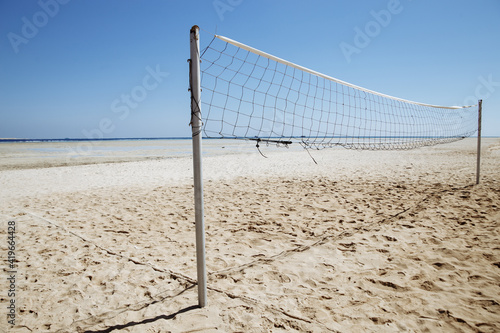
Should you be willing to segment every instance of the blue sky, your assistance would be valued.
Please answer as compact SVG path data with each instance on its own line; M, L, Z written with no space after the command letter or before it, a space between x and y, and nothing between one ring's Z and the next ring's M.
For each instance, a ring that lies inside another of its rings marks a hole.
M459 105L482 98L484 102L483 135L500 137L500 0L363 0L357 1L333 0L315 1L223 0L191 1L167 0L42 0L38 1L0 0L0 138L169 137L190 135L188 82L189 30L195 24L207 31L220 34L296 63L366 88L402 98L439 105ZM113 112L124 103L120 97L141 87L146 92L138 103L129 104L128 113ZM202 46L209 42L210 34L202 34ZM369 30L371 37L360 37L359 32Z

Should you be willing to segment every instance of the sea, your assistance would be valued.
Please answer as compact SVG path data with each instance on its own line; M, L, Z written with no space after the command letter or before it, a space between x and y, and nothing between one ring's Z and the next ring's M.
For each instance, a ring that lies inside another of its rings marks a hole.
M190 158L192 154L192 139L188 137L169 137L165 138L133 138L79 139L0 139L0 170L17 169L103 163L124 162L156 159L181 158ZM296 142L284 147L272 143L258 142L254 140L232 139L209 139L203 138L202 156L215 156L219 155L255 153L264 155L269 152L276 151L292 150L303 151L301 144Z
M179 158L187 158L192 156L192 138L129 138L92 140L82 139L0 139L0 170L74 165L100 163L123 162L158 159ZM210 156L249 153L258 153L255 141L228 139L204 139L202 152L203 156ZM274 144L268 149L276 149ZM260 143L261 149L266 144ZM295 149L302 149L299 145Z

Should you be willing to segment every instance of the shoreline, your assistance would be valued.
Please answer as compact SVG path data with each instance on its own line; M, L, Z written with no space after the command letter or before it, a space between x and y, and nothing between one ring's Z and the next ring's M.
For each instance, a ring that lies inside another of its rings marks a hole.
M110 163L120 163L156 160L184 157L191 158L192 150L190 139L165 139L141 140L112 140L88 141L60 142L24 142L0 144L0 170L17 170L86 165ZM253 154L258 153L254 143L250 141L230 139L217 140L213 139L204 141L203 146L204 157L234 154ZM288 148L279 148L272 145L262 145L261 150L266 153L281 153L289 151L294 151L298 152L305 151L300 145L292 145ZM472 148L476 138L468 138L449 144L426 147L413 150L438 148L442 146L449 147L457 147L458 151L463 147L467 146ZM500 142L500 138L490 138L482 139L483 150ZM346 149L341 147L335 148L324 148L323 150L332 152Z

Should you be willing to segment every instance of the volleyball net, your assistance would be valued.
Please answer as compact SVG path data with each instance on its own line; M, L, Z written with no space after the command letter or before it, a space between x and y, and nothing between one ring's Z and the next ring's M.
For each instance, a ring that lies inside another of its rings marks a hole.
M299 141L306 148L323 148L337 146L353 149L389 150L396 149L410 149L455 141L473 135L477 130L477 106L440 106L411 101L391 96L357 86L279 58L228 38L216 35L207 47L201 51L201 106L203 126L202 131L204 137L247 139L288 144Z

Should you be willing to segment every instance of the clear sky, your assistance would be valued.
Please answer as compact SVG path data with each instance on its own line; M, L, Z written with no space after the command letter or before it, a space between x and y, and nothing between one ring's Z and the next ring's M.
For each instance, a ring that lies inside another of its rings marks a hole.
M402 98L439 105L462 105L482 98L484 109L483 135L500 137L500 0L494 0L322 0L272 0L142 0L0 0L0 138L17 138L160 137L190 136L190 106L188 85L189 29L195 24L207 31L228 37L288 60L363 87ZM122 96L133 93L145 93L130 105L128 114L113 112L125 105ZM202 46L209 42L210 34L202 34Z

